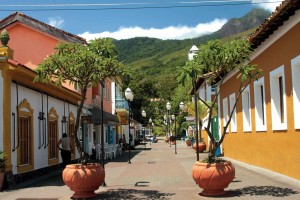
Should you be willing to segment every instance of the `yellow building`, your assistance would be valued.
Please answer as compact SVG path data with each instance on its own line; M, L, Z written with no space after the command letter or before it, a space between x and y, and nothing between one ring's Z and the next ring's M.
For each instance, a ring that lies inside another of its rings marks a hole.
M242 97L239 101L227 135L222 147L225 156L248 164L264 168L300 180L300 173L299 169L300 161L300 59L300 6L299 1L285 0L271 15L249 38L254 51L251 57L251 62L263 70L263 75L258 80L251 83L242 93ZM220 127L223 127L224 120L228 114L232 110L231 101L235 100L238 84L237 74L230 75L224 83L222 87L222 92L219 97Z

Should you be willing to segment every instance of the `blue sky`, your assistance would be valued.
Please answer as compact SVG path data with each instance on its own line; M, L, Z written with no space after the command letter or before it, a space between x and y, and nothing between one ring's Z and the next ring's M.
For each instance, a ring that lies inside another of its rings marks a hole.
M196 37L216 31L231 18L243 16L252 9L256 7L261 7L273 11L282 2L279 0L178 0L92 0L26 0L1 0L0 5L1 9L0 14L1 19L17 11L19 11L34 18L66 31L83 37L89 40L98 37L112 37L116 39L125 39L140 36L153 37L163 39L183 39Z

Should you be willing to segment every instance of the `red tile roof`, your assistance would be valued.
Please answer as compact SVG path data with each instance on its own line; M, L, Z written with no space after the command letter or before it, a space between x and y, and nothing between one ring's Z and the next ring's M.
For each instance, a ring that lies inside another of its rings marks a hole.
M248 39L252 44L252 48L256 48L271 35L275 31L281 26L283 25L283 23L289 19L289 17L295 14L295 11L299 10L300 6L300 1L298 0L284 0L281 5L277 7L275 11L270 15L270 17L265 20L255 31L255 32L250 35Z
M76 43L87 44L86 40L83 38L73 34L64 31L60 29L54 27L43 22L37 20L24 14L19 12L16 12L12 14L5 18L0 21L0 29L3 29L9 25L19 21L27 25L28 26L41 31L42 32L47 33L63 41L71 42Z

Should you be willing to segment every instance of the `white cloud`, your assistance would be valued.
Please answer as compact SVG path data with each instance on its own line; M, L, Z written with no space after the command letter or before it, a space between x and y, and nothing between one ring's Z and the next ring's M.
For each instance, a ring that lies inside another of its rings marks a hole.
M63 26L64 20L60 17L49 17L48 20L48 24L57 28L62 28Z
M117 31L113 32L107 32L109 31L99 33L95 33L85 32L78 35L84 38L88 41L96 38L103 37L109 37L117 39L125 39L137 37L147 37L163 39L182 39L193 38L197 37L214 32L220 29L227 21L227 19L216 19L212 21L207 23L200 23L194 27L184 26L181 25L177 26L171 26L160 29L156 28L148 28L148 29L136 26L132 27L120 27Z
M275 11L276 7L280 5L283 2L279 0L252 0L252 3L254 3L258 5L260 7L268 10L272 12Z

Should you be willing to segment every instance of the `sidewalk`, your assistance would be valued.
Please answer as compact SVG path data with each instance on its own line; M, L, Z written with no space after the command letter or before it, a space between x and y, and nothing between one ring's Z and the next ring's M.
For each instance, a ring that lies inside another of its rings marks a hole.
M178 141L177 144L177 154L174 153L174 145L170 146L161 139L159 142L150 144L148 143L145 150L144 145L137 146L136 149L131 151L131 164L127 164L128 158L128 151L121 156L107 162L105 165L107 187L101 187L96 191L97 195L96 199L108 199L112 200L131 199L137 200L144 199L160 199L169 200L201 199L206 200L215 198L199 196L201 190L194 182L191 175L191 169L196 159L196 155L193 149ZM260 200L273 199L300 200L300 182L271 172L239 163L233 161L236 171L236 177L226 190L228 191L225 197L219 197L215 199L250 199ZM61 178L61 172L55 172L49 176L18 185L19 189L0 192L0 200L27 200L31 199L36 200L69 200L73 193L63 182ZM200 159L206 157L206 154L200 154Z

